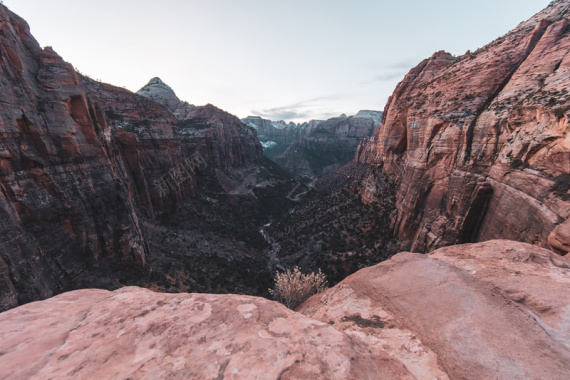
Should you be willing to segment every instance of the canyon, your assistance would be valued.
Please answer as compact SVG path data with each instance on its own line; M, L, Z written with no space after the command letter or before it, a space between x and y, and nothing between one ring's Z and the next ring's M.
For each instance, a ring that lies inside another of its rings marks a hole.
M49 47L42 49L30 34L25 21L2 6L0 24L2 32L1 58L0 147L1 214L0 237L0 311L76 288L94 287L115 288L127 284L137 284L164 290L172 289L265 294L272 281L263 251L267 244L258 233L259 219L288 206L286 195L300 185L264 156L255 131L243 124L235 117L211 105L196 107L179 101L173 92L162 104L124 89L95 81L78 73ZM158 79L152 79L150 85L163 83Z
M570 372L570 64L570 0L557 0L510 32L478 50L457 57L441 50L415 67L400 81L383 112L370 111L297 125L253 116L241 120L211 104L197 106L181 100L170 86L156 76L136 93L81 75L50 47L41 48L24 20L0 3L0 378L36 378L329 378L458 379L462 378L567 379ZM269 298L275 271L298 266L305 272L323 271L331 287L290 310Z

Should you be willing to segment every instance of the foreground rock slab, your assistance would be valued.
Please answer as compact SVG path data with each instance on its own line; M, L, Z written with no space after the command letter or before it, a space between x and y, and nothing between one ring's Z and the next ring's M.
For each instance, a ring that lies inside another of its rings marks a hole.
M25 305L0 314L0 379L127 379L185 378L206 379L533 379L565 380L570 378L570 260L545 249L519 242L496 240L480 243L442 248L429 255L403 252L380 264L357 272L334 287L309 299L294 312L275 302L261 298L236 295L184 294L165 294L130 286L113 292L102 290L80 290L62 294L50 299Z
M129 286L114 292L99 290L82 290L70 292L44 301L32 303L0 314L0 379L60 379L65 378L140 379L174 378L217 379L225 378L240 379L334 378L339 379L368 378L413 378L402 364L391 358L383 351L370 352L367 347L332 327L289 310L277 303L260 298L233 295L164 294Z
M333 288L312 297L298 309L303 314L330 324L365 344L384 350L402 362L416 378L491 379L570 379L570 337L567 330L570 325L570 260L545 249L519 242L496 240L483 243L462 245L439 249L429 256L415 253L401 253L387 261L355 273Z

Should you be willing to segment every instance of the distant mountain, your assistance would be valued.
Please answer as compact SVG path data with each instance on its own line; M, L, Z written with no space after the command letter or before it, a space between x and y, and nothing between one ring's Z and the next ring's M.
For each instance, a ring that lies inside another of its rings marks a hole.
M136 94L143 96L163 105L168 108L171 112L175 112L178 107L180 103L180 99L176 95L172 88L166 84L158 77L154 77L142 88Z
M176 95L172 88L165 83L158 77L153 77L148 83L137 92L137 94L147 98L165 106L170 111L171 111L178 120L188 119L192 117L192 111L197 107L185 101L181 101Z
M256 129L260 143L262 144L264 153L268 158L275 158L284 152L293 142L303 138L322 121L320 120L312 120L308 122L298 124L291 122L286 124L283 120L277 121L273 121L256 116L249 116L240 121Z
M343 115L326 120L314 120L300 124L291 123L287 124L283 121L273 121L254 116L249 116L241 121L257 130L259 139L264 149L264 154L296 175L313 178L335 169L351 161L361 140L371 136L382 121L382 111L361 110L354 116Z
M319 123L312 128L308 129L304 136L296 140L282 153L273 159L280 165L298 176L308 177L313 179L335 170L353 160L357 148L362 139L371 137L382 121L382 112L376 111L361 111L353 116L342 115Z

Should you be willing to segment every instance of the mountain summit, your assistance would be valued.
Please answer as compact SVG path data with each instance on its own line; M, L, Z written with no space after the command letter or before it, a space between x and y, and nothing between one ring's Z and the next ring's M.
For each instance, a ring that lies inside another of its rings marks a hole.
M141 95L167 107L171 112L175 111L180 103L180 99L176 95L172 88L165 83L158 77L154 77L143 87L136 93Z

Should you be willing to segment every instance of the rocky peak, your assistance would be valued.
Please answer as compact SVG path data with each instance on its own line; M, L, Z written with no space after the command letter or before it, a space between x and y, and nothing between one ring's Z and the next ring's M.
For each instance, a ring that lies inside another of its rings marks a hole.
M382 120L383 113L382 111L364 110L360 110L355 116L354 114L354 118L359 118L372 119L376 124L380 124Z
M176 95L172 88L165 83L158 77L153 77L148 83L137 92L137 94L141 95L167 107L171 112L175 112L178 107L180 103L180 99Z

